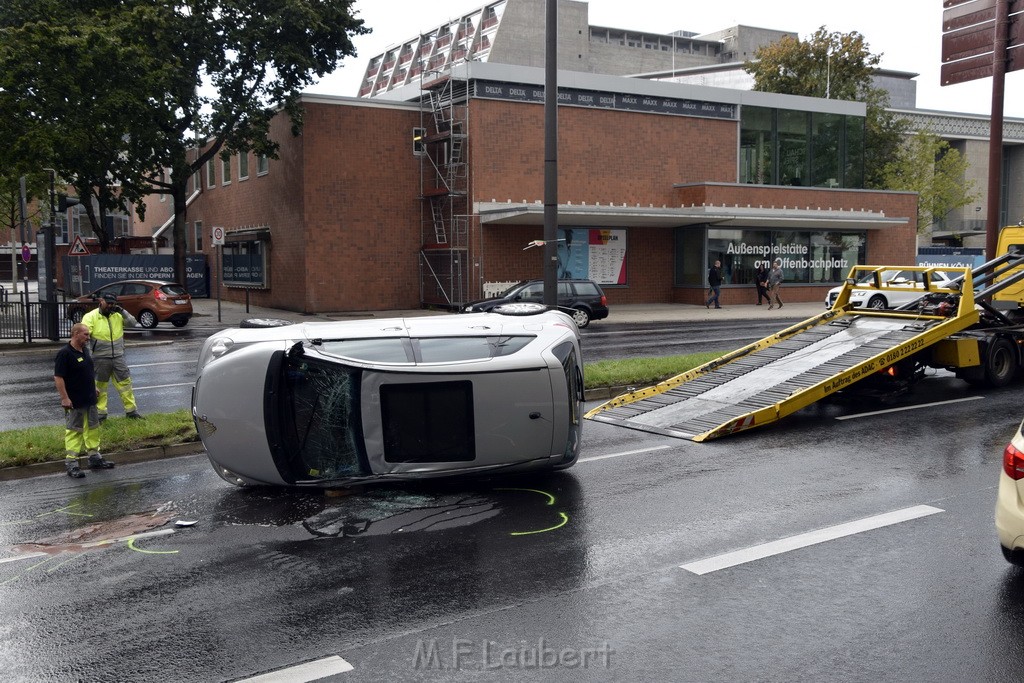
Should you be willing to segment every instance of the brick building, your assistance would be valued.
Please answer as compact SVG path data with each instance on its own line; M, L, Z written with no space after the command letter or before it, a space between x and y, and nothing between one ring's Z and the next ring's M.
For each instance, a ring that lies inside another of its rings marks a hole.
M281 144L280 159L216 159L198 179L198 192L188 209L189 247L217 258L208 238L214 225L226 231L223 297L239 299L247 286L252 303L308 312L353 311L457 305L484 295L490 285L542 275L542 249L523 249L543 236L544 158L543 69L469 62L425 84L423 101L403 101L409 91L390 91L386 100L304 95L305 118L301 136L293 137L284 115L275 121L272 133ZM856 263L915 263L916 194L860 190L864 104L560 71L558 123L558 210L560 273L601 281L611 304L655 302L701 303L707 264L719 258L725 267L724 305L755 302L752 275L757 261L783 257L788 300L818 300ZM137 231L147 235L167 217L156 209ZM790 133L796 119L808 135Z

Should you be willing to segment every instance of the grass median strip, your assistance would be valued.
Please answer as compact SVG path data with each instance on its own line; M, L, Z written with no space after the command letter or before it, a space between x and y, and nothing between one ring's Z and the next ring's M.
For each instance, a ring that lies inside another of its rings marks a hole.
M180 410L175 412L147 414L144 420L131 420L121 417L112 417L102 425L101 450L106 454L157 446L166 446L197 441L198 437L189 410ZM641 387L648 386L719 357L721 353L700 353L676 356L599 361L585 365L585 388L632 386ZM63 460L64 456L64 428L62 420L55 418L54 424L0 432L0 468Z

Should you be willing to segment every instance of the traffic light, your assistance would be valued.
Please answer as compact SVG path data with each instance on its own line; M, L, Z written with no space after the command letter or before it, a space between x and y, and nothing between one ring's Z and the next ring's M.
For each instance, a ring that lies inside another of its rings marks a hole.
M417 127L412 129L413 154L418 156L426 154L426 144L425 140L426 136L426 129Z
M59 194L57 207L59 212L66 212L68 208L80 204L79 198L63 194Z

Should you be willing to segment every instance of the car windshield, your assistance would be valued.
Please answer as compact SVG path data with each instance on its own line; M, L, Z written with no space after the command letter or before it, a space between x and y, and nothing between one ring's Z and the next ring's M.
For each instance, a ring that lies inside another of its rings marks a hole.
M362 470L360 463L365 461L359 407L361 369L312 359L302 355L288 356L284 366L284 391L278 404L283 437L281 446L285 454L285 468L296 480L329 479L358 475Z

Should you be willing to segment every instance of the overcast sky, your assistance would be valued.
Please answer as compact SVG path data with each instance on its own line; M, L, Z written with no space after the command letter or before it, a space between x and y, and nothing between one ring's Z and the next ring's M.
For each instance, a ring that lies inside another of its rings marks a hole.
M940 87L942 0L857 0L811 3L801 0L734 0L711 2L704 0L679 0L671 3L660 0L590 0L589 5L589 24L660 33L682 30L705 33L741 24L795 32L805 40L820 26L843 33L857 31L865 36L870 52L882 55L881 65L888 69L916 73L918 108L990 115L992 78L951 86ZM448 0L432 3L419 0L356 0L354 7L367 26L374 30L370 35L355 37L358 56L344 61L336 71L309 88L307 92L355 96L368 59L405 40L486 4L486 0ZM1024 70L1007 74L1004 116L1024 118Z

